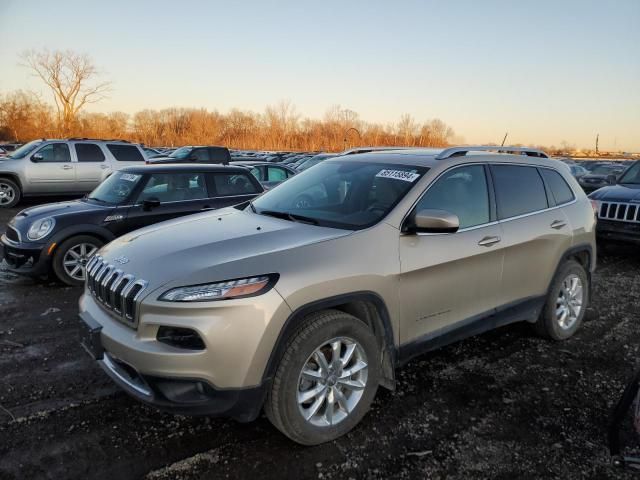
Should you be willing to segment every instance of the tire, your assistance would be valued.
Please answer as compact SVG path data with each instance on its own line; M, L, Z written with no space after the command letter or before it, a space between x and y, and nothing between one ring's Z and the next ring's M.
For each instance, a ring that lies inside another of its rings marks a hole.
M358 424L368 410L375 396L380 378L380 356L378 343L373 333L366 324L351 315L335 310L326 310L309 315L295 334L290 338L275 375L265 403L265 413L274 426L292 440L303 445L316 445L333 440L345 434ZM316 355L323 355L329 369L339 367L322 380L308 380L302 377L302 371L312 372L320 378L322 369ZM340 359L349 360L344 364L334 364L332 346L340 341ZM299 403L304 395L323 388L324 392L313 396L305 403ZM303 408L311 418L304 419ZM315 404L317 413L311 417ZM353 389L357 386L365 385L363 389ZM363 361L367 366L359 370ZM324 423L329 418L333 419L331 423ZM350 377L346 370L354 371ZM309 368L315 364L318 369Z
M84 266L92 254L102 246L104 242L95 237L88 235L78 235L65 240L57 249L53 258L53 269L56 276L60 281L68 285L75 286L82 286L84 282ZM77 267L81 268L75 276L70 275ZM77 264L65 265L65 262L69 263L77 260ZM80 255L80 258L76 258L73 254ZM81 255L84 250L85 255Z
M0 179L0 208L10 208L18 204L21 199L22 195L20 188L14 181L4 177Z
M534 327L539 335L559 341L572 337L583 322L584 316L589 303L589 279L585 268L579 263L573 260L569 260L562 265L554 278L542 312ZM576 295L580 286L581 293L573 299L570 293L577 278ZM579 311L576 311L578 296L580 296ZM563 320L563 314L558 312L567 312Z

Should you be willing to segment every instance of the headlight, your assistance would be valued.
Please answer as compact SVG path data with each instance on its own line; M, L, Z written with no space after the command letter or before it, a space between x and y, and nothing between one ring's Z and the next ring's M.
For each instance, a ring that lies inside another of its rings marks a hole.
M265 293L274 285L279 275L275 274L244 278L214 283L174 288L162 294L158 299L162 301L185 302L192 302L222 300L234 298L241 298L259 295Z
M55 221L52 217L48 217L36 221L32 224L27 233L28 239L36 241L41 239L47 236L53 229L55 225Z

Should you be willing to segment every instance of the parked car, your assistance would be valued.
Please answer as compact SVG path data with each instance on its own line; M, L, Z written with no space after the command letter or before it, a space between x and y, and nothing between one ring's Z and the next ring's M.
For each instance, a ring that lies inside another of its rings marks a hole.
M11 271L32 276L45 276L53 272L58 279L70 285L81 285L85 277L85 264L94 252L104 244L123 234L142 227L178 217L238 204L252 199L264 191L259 182L244 168L190 164L130 167L114 173L95 189L91 194L80 200L31 207L19 213L9 222L7 231L0 239L4 257Z
M186 146L177 149L168 155L164 156L150 158L147 163L153 164L164 163L196 163L219 164L228 165L231 159L229 148L217 146Z
M583 177L585 175L589 174L589 171L585 168L579 165L575 164L570 164L568 166L574 178L579 179Z
M35 140L26 144L0 160L0 209L15 206L23 196L42 195L81 195L91 191L108 175L126 166L136 165L144 162L145 158L144 152L139 145L121 141L82 139L73 138L65 140Z
M80 301L80 314L85 323L84 345L111 378L133 397L166 410L186 414L225 414L248 422L263 410L276 427L299 444L311 445L331 441L355 427L368 410L379 386L394 388L394 369L421 353L462 338L517 321L531 322L539 333L559 341L570 337L579 329L589 303L590 281L596 258L595 217L592 204L565 167L547 158L502 154L464 156L480 146L431 151L386 151L329 159L260 196L242 210L226 209L207 215L176 220L129 234L103 247L89 263L86 289ZM325 191L318 200L299 209L296 203L311 187Z
M598 207L598 216L597 235L599 240L607 242L611 241L629 243L640 245L640 161L635 161L617 181L617 185L611 185L601 188L590 194L590 198L596 202Z
M323 161L333 157L338 154L324 153L323 154L319 154L311 157L298 164L295 169L299 172L303 171Z
M584 175L579 178L579 183L585 192L589 193L602 187L616 183L618 176L623 173L626 167L624 165L610 164L608 165L601 165L597 167L589 173Z
M0 145L0 158L7 156L10 153L2 147Z
M276 163L253 161L246 161L242 162L231 162L231 165L241 166L249 169L251 173L255 176L262 185L265 190L269 190L279 184L296 174L296 171L287 166Z
M157 157L164 156L163 152L160 151L160 150L148 147L142 147L148 159Z

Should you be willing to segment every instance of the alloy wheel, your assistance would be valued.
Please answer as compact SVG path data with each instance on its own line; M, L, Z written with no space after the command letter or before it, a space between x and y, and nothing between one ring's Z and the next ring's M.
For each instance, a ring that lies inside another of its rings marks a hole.
M570 274L563 280L556 302L556 320L558 324L563 330L567 330L573 327L581 313L584 299L584 290L582 281L578 275L574 274Z
M0 205L7 205L12 203L15 197L16 193L13 186L4 182L0 182Z
M346 337L332 339L318 347L309 357L305 363L299 376L298 384L297 399L299 410L305 420L313 425L322 427L336 425L345 419L355 409L363 395L367 383L368 373L368 365L366 355L361 345L354 340Z
M85 267L89 259L98 249L95 245L88 243L80 243L70 248L65 254L63 260L63 266L66 274L75 280L82 281L85 279Z

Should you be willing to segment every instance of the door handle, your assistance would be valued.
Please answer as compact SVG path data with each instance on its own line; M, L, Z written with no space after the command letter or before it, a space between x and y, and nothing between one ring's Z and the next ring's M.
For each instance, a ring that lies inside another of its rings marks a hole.
M566 222L562 220L556 220L552 222L551 227L552 228L556 229L560 229L566 226Z
M61 167L63 168L61 169L68 170L69 170L73 168L71 165L65 165Z
M487 236L480 240L478 243L479 246L491 246L500 242L501 238L498 236Z

